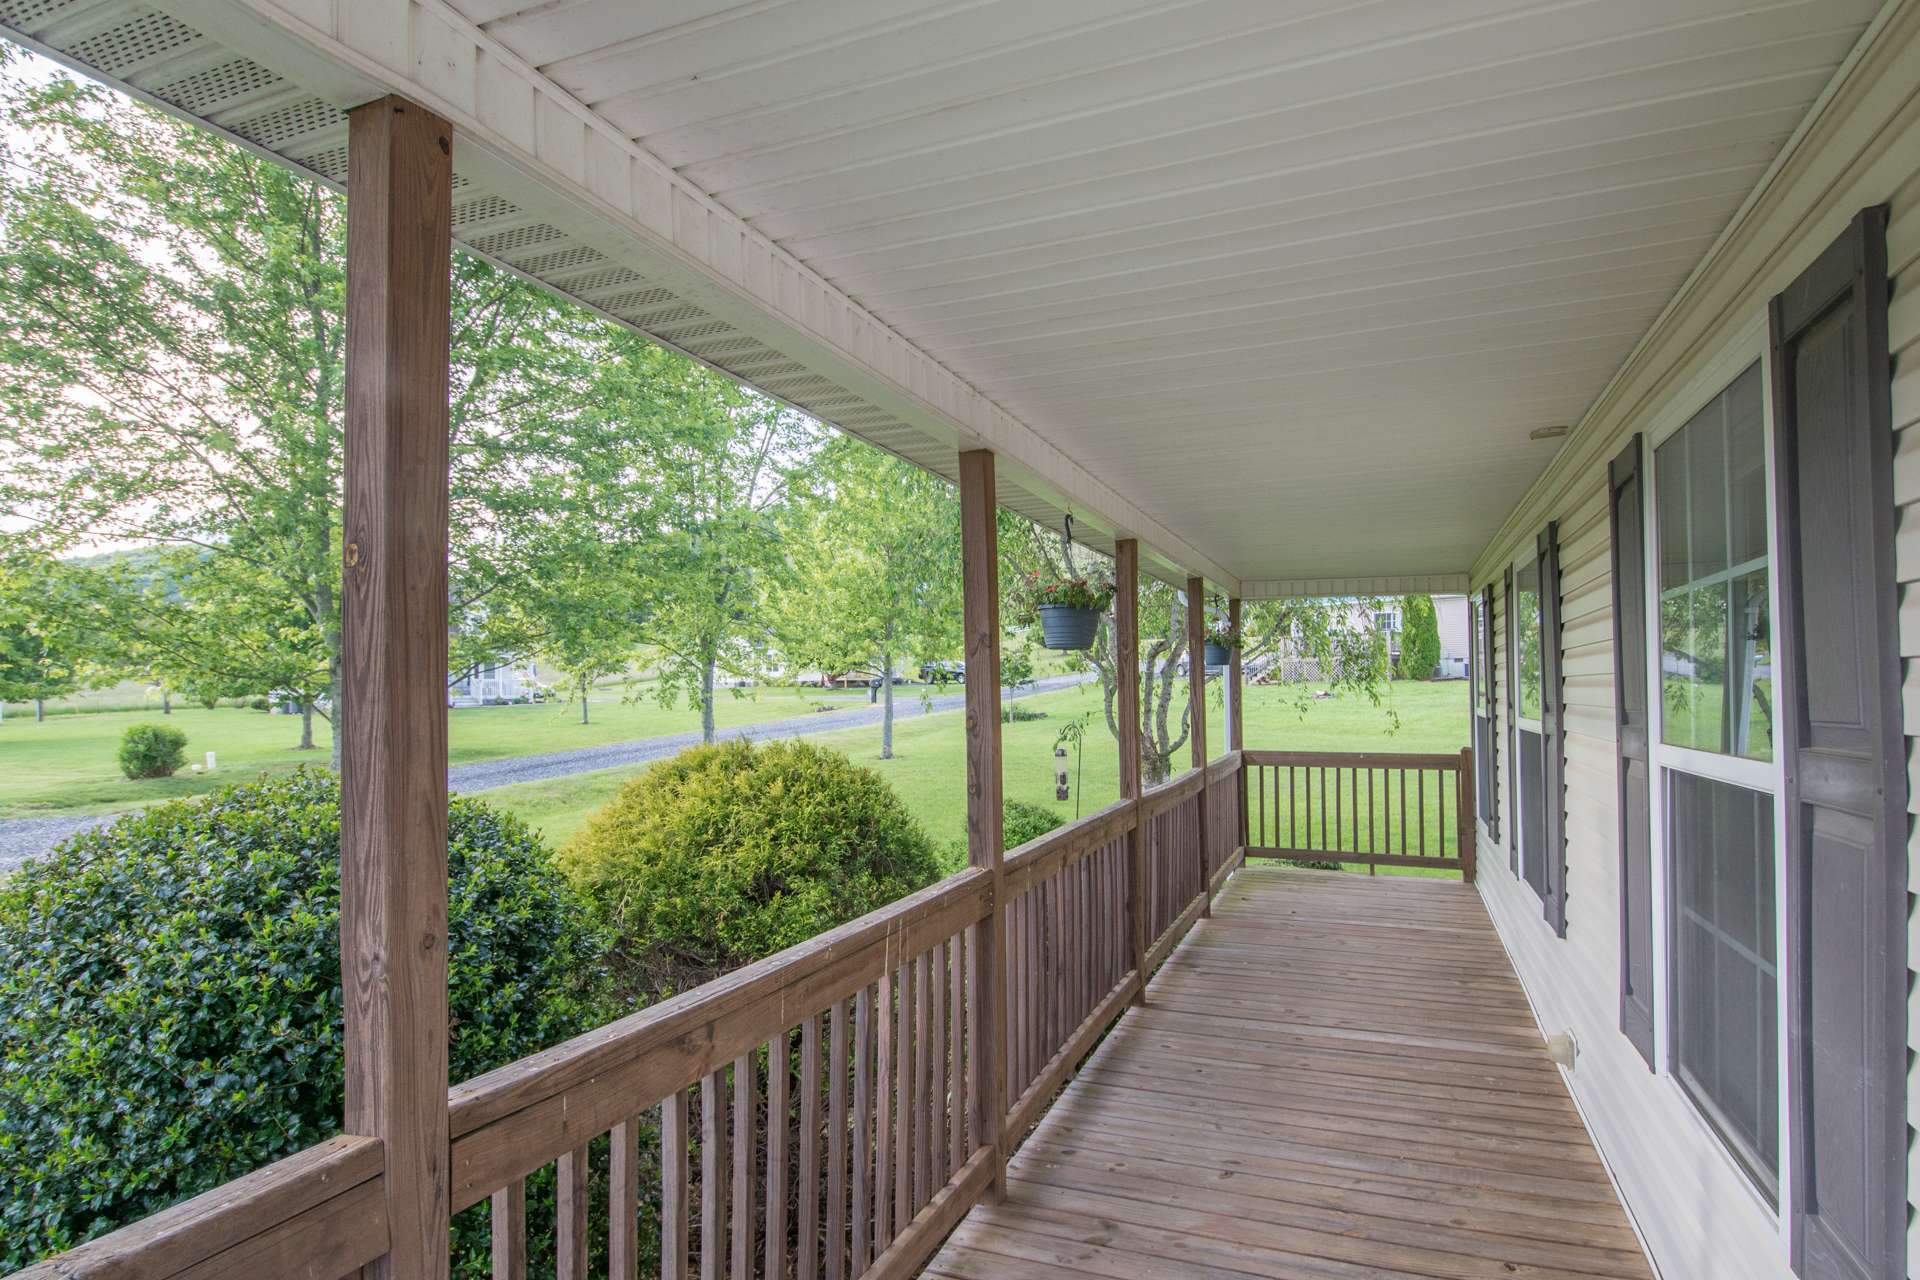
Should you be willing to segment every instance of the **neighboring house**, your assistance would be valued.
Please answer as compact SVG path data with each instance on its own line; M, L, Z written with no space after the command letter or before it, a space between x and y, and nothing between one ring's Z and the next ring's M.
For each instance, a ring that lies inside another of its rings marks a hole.
M531 662L479 665L449 684L447 704L451 707L472 707L533 701L539 689L536 669Z
M1433 595L1432 599L1435 607L1440 645L1440 654L1435 678L1452 680L1467 679L1470 659L1471 623L1467 596L1461 595Z

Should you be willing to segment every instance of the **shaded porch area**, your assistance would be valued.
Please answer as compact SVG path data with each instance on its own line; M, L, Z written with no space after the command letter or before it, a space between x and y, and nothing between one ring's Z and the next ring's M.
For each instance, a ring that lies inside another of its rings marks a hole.
M1006 1202L976 1206L925 1271L963 1280L985 1277L1373 1277L1652 1276L1640 1246L1545 1046L1478 894L1460 881L1332 873L1253 864L1234 872L1214 906L1151 980L1146 1007L1129 1010L1010 1159Z

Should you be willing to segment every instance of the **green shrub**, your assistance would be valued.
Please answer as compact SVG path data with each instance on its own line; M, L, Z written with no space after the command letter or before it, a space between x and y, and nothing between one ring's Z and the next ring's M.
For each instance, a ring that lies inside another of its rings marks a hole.
M257 695L246 700L245 706L251 710L264 712L269 711L271 706L268 697Z
M591 817L561 853L561 864L612 933L629 989L644 996L676 990L793 945L927 885L939 875L929 839L883 778L838 754L804 742L734 743L690 749L648 770Z
M1064 820L1052 810L1042 805L1016 800L1005 801L1003 812L1004 848L1011 850L1061 827Z
M123 733L118 753L118 762L127 779L169 777L185 764L186 734L177 728L149 723L130 725Z
M1430 595L1404 597L1402 615L1403 621L1397 673L1400 677L1421 680L1431 679L1438 666L1441 650L1435 606Z
M333 774L303 770L217 790L198 803L172 802L79 837L0 882L0 1273L156 1211L340 1132L343 1103L342 1014L339 962L339 791ZM472 800L455 799L449 821L450 1074L457 1082L521 1057L589 1026L601 944L537 836L521 822ZM466 1274L484 1274L484 1222L461 1222L454 1240Z

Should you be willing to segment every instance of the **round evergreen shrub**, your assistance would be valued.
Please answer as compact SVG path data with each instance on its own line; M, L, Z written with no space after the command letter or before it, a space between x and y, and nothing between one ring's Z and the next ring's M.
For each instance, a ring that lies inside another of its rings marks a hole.
M1441 650L1436 609L1429 595L1405 596L1402 609L1403 622L1399 658L1399 675L1403 678L1427 680L1432 678L1438 666Z
M1060 827L1064 820L1051 809L1039 804L1017 800L1009 800L1004 803L1003 814L1004 848L1011 850L1038 838Z
M79 837L0 881L0 1272L8 1272L340 1133L343 1107L342 1003L339 968L339 789L332 773L303 770L217 790L198 803L171 802ZM590 1026L600 942L538 837L524 824L472 800L455 799L449 821L450 1075L460 1081L545 1047ZM460 1270L484 1274L484 1221L455 1229Z
M733 743L691 748L643 773L591 817L561 853L561 865L609 929L631 989L645 997L677 990L795 944L931 883L939 874L930 840L882 777L836 753L803 742Z
M118 753L118 762L125 776L133 780L171 776L185 764L186 734L177 728L149 723L130 725L123 733Z

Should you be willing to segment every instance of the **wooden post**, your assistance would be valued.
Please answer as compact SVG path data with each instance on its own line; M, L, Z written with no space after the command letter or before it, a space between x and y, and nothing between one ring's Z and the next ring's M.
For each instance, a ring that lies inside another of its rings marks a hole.
M1474 884L1477 871L1477 852L1475 762L1471 746L1462 748L1457 776L1456 819L1458 830L1458 847L1464 882Z
M1201 771L1202 780L1198 813L1198 837L1200 845L1201 879L1201 914L1202 918L1211 916L1211 871L1208 835L1208 812L1209 788L1205 772L1208 760L1204 649L1205 623L1205 585L1202 577L1190 576L1187 581L1187 636L1189 655L1189 731L1192 766Z
M1136 801L1141 797L1138 625L1138 542L1133 539L1119 539L1115 543L1116 589L1114 606L1116 711L1119 739L1119 787L1121 799ZM1127 918L1129 922L1130 962L1137 976L1133 1004L1145 1004L1146 960L1149 945L1146 843L1136 807L1128 838Z
M349 122L344 558L342 613L341 943L345 1036L345 1131L383 1139L390 1253L364 1271L371 1280L439 1280L449 1269L447 905L447 608L451 130L448 123L397 97L354 109Z
M1241 647L1237 644L1231 653L1225 678L1227 718L1226 744L1229 751L1240 752L1245 750L1242 698L1243 693ZM1244 762L1238 772L1238 818L1236 826L1237 843L1243 847L1248 840L1246 783L1247 771ZM1230 631L1237 637L1241 635L1242 601L1238 598L1230 598L1228 605L1228 623Z
M991 1151L994 1169L988 1196L997 1201L1005 1196L1005 1165L1002 1128L1007 1108L1007 1020L1003 795L1000 699L1000 647L995 460L990 450L971 450L959 454L962 545L968 842L969 864L992 872L992 908L978 923L970 953L969 983L979 1018L979 1036L971 1047L972 1121L976 1144Z

